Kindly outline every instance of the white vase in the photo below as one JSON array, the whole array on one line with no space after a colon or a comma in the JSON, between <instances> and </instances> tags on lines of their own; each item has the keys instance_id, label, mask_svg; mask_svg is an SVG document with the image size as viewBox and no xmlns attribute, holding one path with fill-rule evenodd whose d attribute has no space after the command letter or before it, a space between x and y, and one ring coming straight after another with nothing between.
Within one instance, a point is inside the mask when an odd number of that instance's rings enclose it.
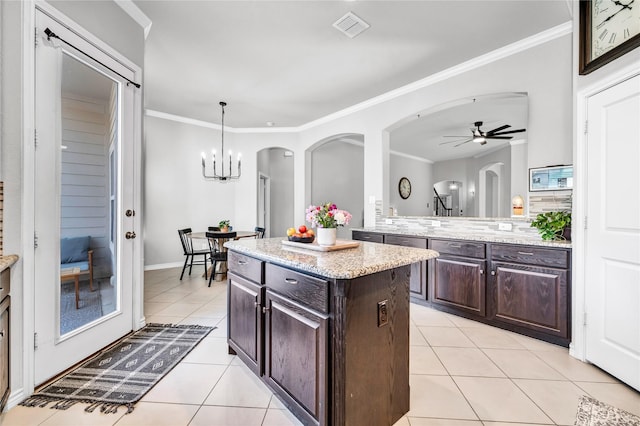
<instances>
[{"instance_id":1,"label":"white vase","mask_svg":"<svg viewBox=\"0 0 640 426\"><path fill-rule=\"evenodd\" d=\"M336 238L337 228L317 228L316 235L318 245L323 246L332 246L336 244Z\"/></svg>"}]
</instances>

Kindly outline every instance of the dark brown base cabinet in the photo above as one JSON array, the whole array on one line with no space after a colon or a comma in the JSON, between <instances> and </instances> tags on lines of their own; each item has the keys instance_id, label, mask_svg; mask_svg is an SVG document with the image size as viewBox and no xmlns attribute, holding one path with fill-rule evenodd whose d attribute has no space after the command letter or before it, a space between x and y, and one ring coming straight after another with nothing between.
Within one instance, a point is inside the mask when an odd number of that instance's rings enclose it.
<instances>
[{"instance_id":1,"label":"dark brown base cabinet","mask_svg":"<svg viewBox=\"0 0 640 426\"><path fill-rule=\"evenodd\" d=\"M428 278L423 284L429 300L421 300L416 293L412 293L412 300L437 309L567 347L571 340L570 320L571 316L570 307L571 248L566 248L481 242L477 241L431 238L426 238L429 248L439 252L440 256L427 262L424 268ZM366 239L362 236L369 236L368 240L382 239L386 243L401 244L400 241L426 240L421 238L371 232L353 231L353 239ZM417 281L415 274L421 277L423 272L412 269L411 283Z\"/></svg>"},{"instance_id":2,"label":"dark brown base cabinet","mask_svg":"<svg viewBox=\"0 0 640 426\"><path fill-rule=\"evenodd\" d=\"M486 263L484 259L486 255L485 244L469 241L458 241L430 239L428 247L439 252L440 256L432 261L430 278L431 298L432 304L444 306L445 310L462 311L484 317L486 312L486 280L485 275Z\"/></svg>"},{"instance_id":3,"label":"dark brown base cabinet","mask_svg":"<svg viewBox=\"0 0 640 426\"><path fill-rule=\"evenodd\" d=\"M570 265L570 254L569 250L542 248L527 246L520 247L494 244L492 248L491 273L493 277L492 284L492 301L490 315L490 320L503 324L507 328L564 346L570 344L570 293L569 289Z\"/></svg>"},{"instance_id":4,"label":"dark brown base cabinet","mask_svg":"<svg viewBox=\"0 0 640 426\"><path fill-rule=\"evenodd\" d=\"M9 332L10 300L9 292L10 288L10 269L8 268L1 272L0 277L0 412L2 412L10 394L10 377L9 373L10 369L10 345Z\"/></svg>"},{"instance_id":5,"label":"dark brown base cabinet","mask_svg":"<svg viewBox=\"0 0 640 426\"><path fill-rule=\"evenodd\" d=\"M230 352L235 353L262 379L304 425L392 425L409 410L409 265L348 280L319 277L230 251L229 255L228 294L228 341ZM378 325L378 303L386 300L388 324Z\"/></svg>"}]
</instances>

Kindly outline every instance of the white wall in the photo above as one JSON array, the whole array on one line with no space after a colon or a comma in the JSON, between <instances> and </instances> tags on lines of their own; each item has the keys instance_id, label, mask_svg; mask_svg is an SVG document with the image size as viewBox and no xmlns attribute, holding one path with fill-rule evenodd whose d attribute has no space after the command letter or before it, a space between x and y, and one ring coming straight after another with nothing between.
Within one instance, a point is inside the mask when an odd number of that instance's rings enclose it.
<instances>
[{"instance_id":1,"label":"white wall","mask_svg":"<svg viewBox=\"0 0 640 426\"><path fill-rule=\"evenodd\" d=\"M348 227L338 227L338 238L350 239L351 235L350 227L361 227L363 223L363 191L364 161L363 148L360 144L349 143L339 140L335 140L324 143L312 150L311 157L311 204L318 205L330 202L335 203L339 209L345 210L352 214L352 219Z\"/></svg>"},{"instance_id":2,"label":"white wall","mask_svg":"<svg viewBox=\"0 0 640 426\"><path fill-rule=\"evenodd\" d=\"M433 165L426 161L410 158L392 153L389 157L389 207L397 208L397 214L401 216L422 216L431 215L433 211ZM399 180L403 177L407 177L411 183L411 193L408 199L401 199L398 189ZM382 213L385 215L389 214L388 209Z\"/></svg>"}]
</instances>

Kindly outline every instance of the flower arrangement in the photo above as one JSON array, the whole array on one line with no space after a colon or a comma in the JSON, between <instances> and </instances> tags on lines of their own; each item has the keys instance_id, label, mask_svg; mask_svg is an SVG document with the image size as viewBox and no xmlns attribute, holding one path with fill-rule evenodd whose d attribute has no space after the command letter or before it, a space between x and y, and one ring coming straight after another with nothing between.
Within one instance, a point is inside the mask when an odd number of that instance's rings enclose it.
<instances>
[{"instance_id":1,"label":"flower arrangement","mask_svg":"<svg viewBox=\"0 0 640 426\"><path fill-rule=\"evenodd\" d=\"M321 228L335 228L338 226L342 226L347 225L353 216L347 211L338 209L336 205L332 203L327 203L319 206L310 205L306 210L306 220L316 227Z\"/></svg>"}]
</instances>

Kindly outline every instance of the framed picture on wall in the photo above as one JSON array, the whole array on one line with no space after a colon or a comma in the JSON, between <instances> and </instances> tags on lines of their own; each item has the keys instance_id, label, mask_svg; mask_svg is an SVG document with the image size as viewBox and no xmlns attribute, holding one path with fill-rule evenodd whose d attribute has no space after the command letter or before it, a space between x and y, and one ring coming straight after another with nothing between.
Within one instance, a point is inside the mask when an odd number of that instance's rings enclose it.
<instances>
[{"instance_id":1,"label":"framed picture on wall","mask_svg":"<svg viewBox=\"0 0 640 426\"><path fill-rule=\"evenodd\" d=\"M573 168L572 164L567 166L557 166L538 168L533 168L529 169L529 192L546 191L550 191L571 190L573 187Z\"/></svg>"}]
</instances>

